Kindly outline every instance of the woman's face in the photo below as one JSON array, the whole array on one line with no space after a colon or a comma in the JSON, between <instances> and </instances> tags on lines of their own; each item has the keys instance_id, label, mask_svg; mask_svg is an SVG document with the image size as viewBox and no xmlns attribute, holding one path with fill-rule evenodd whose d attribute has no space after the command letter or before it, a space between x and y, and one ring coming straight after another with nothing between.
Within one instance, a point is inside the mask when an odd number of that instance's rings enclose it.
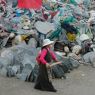
<instances>
[{"instance_id":1,"label":"woman's face","mask_svg":"<svg viewBox=\"0 0 95 95\"><path fill-rule=\"evenodd\" d=\"M53 45L51 44L46 47L52 48Z\"/></svg>"},{"instance_id":2,"label":"woman's face","mask_svg":"<svg viewBox=\"0 0 95 95\"><path fill-rule=\"evenodd\" d=\"M54 45L50 44L50 48L54 47L52 46Z\"/></svg>"}]
</instances>

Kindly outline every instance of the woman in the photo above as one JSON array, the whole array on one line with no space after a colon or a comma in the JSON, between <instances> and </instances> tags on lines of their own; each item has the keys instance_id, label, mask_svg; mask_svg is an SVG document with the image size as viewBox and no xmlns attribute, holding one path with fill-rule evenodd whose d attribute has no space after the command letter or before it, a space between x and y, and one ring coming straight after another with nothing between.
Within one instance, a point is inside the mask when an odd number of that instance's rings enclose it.
<instances>
[{"instance_id":1,"label":"woman","mask_svg":"<svg viewBox=\"0 0 95 95\"><path fill-rule=\"evenodd\" d=\"M35 59L38 61L39 65L39 73L35 84L34 88L37 89L44 91L48 91L55 92L57 91L53 86L50 80L49 80L47 68L50 68L50 64L48 64L52 62L52 58L54 61L58 61L55 55L50 49L52 45L54 42L49 40L50 39L45 39L43 42L42 50L41 51L39 55L39 58Z\"/></svg>"}]
</instances>

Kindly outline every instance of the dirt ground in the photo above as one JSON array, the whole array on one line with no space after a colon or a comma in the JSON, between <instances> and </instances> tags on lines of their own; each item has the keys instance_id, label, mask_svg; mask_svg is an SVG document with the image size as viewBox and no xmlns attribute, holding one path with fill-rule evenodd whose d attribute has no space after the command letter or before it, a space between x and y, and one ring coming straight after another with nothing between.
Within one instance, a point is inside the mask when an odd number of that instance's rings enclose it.
<instances>
[{"instance_id":1,"label":"dirt ground","mask_svg":"<svg viewBox=\"0 0 95 95\"><path fill-rule=\"evenodd\" d=\"M7 78L3 76L0 76L0 95L41 95L39 94L44 95L95 95L95 68L93 68L89 66L80 66L79 68L74 70L69 74L67 74L67 77L66 81L65 79L54 79L52 80L53 84L58 91L57 93L42 91L35 90L33 87L34 85L34 83L25 82L14 78Z\"/></svg>"}]
</instances>

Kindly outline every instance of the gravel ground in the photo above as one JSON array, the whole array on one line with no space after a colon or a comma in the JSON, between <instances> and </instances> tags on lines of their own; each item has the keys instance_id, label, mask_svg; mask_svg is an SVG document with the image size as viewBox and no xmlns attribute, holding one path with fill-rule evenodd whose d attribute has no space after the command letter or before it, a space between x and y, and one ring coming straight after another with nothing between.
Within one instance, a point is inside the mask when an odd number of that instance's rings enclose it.
<instances>
[{"instance_id":1,"label":"gravel ground","mask_svg":"<svg viewBox=\"0 0 95 95\"><path fill-rule=\"evenodd\" d=\"M34 83L25 82L14 78L5 78L7 77L0 76L0 95L41 95L39 94L44 95L51 95L49 94L56 95L95 95L95 89L94 91L95 87L95 68L93 68L89 66L80 66L79 68L74 70L69 74L67 74L67 78L66 80L62 79L54 79L52 80L53 84L58 91L57 93L42 91L35 90L33 87L34 85Z\"/></svg>"}]
</instances>

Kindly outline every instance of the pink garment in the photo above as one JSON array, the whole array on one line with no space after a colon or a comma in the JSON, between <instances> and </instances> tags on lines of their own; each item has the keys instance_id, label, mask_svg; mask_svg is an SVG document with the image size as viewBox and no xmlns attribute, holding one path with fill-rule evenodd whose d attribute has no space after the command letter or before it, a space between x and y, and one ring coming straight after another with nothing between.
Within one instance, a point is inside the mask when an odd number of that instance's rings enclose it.
<instances>
[{"instance_id":1,"label":"pink garment","mask_svg":"<svg viewBox=\"0 0 95 95\"><path fill-rule=\"evenodd\" d=\"M18 7L21 8L32 9L30 8L35 9L40 9L42 5L42 0L18 0Z\"/></svg>"},{"instance_id":2,"label":"pink garment","mask_svg":"<svg viewBox=\"0 0 95 95\"><path fill-rule=\"evenodd\" d=\"M46 64L47 62L45 59L46 53L47 55L47 50L45 49L43 49L40 53L40 57L39 61L43 64ZM56 57L56 56L53 51L51 51L48 47L48 52L49 51L51 55L53 60L56 61L58 61Z\"/></svg>"}]
</instances>

